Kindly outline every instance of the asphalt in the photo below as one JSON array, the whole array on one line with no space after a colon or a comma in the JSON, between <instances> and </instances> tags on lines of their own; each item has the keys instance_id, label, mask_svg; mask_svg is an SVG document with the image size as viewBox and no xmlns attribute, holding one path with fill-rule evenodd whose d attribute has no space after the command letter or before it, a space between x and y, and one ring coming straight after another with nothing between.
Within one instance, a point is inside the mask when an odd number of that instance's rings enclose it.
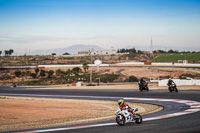
<instances>
[{"instance_id":1,"label":"asphalt","mask_svg":"<svg viewBox=\"0 0 200 133\"><path fill-rule=\"evenodd\" d=\"M45 97L68 98L78 98L69 96L80 96L79 99L88 99L86 96L91 96L89 99L94 99L92 96L99 96L100 101L102 98L100 97L107 97L107 100L116 100L120 98L127 97L153 98L171 99L175 99L192 100L200 102L200 90L181 90L177 93L173 92L173 93L168 92L167 88L164 90L151 90L148 92L139 92L138 90L122 89L115 89L117 90L109 89L100 89L102 90L84 89L85 90L79 89L74 90L72 89L58 89L54 90L54 89L49 90L45 89L35 89L27 87L22 87L12 88L3 86L5 87L0 87L0 93L4 95L9 95L13 94L21 96L22 93L25 96ZM137 132L144 133L153 133L157 132L166 133L200 133L200 111L195 113L189 114L175 117L162 119L158 120L146 121L141 124L126 124L124 127L116 125L96 127L87 128L70 130L64 131L56 131L56 133L64 132L77 133L95 133L93 132L100 133L100 132L107 133L122 133L120 132L127 133ZM166 113L165 111L173 113L173 111L179 111L183 110L188 107L183 105L170 104L166 102L164 106L165 107L163 111L156 113L158 114ZM112 99L111 97L117 97L116 99ZM145 101L151 103L153 101ZM155 102L152 104L160 104ZM149 117L148 115L143 117Z\"/></svg>"}]
</instances>

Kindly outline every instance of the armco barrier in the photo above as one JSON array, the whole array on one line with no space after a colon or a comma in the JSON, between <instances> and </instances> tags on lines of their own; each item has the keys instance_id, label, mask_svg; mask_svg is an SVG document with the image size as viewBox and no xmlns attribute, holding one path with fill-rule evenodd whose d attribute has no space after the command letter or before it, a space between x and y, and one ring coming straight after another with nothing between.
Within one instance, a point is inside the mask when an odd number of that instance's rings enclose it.
<instances>
[{"instance_id":1,"label":"armco barrier","mask_svg":"<svg viewBox=\"0 0 200 133\"><path fill-rule=\"evenodd\" d=\"M152 65L156 65L165 66L170 66L174 64L172 63L158 63L152 62Z\"/></svg>"},{"instance_id":2,"label":"armco barrier","mask_svg":"<svg viewBox=\"0 0 200 133\"><path fill-rule=\"evenodd\" d=\"M47 68L56 67L83 67L83 65L81 64L73 64L71 65L39 65L36 67L43 67ZM88 66L92 67L96 67L98 65L92 64L88 64ZM105 66L109 66L109 64L100 64L101 67Z\"/></svg>"},{"instance_id":3,"label":"armco barrier","mask_svg":"<svg viewBox=\"0 0 200 133\"><path fill-rule=\"evenodd\" d=\"M124 62L124 63L108 64L102 64L99 66L113 66L117 65L115 66L122 65L144 65L159 66L188 66L192 67L192 66L196 67L200 67L200 64L190 64L174 63L175 64L171 63L166 63L154 62L150 63L144 62ZM72 64L68 65L39 65L36 67L46 67L44 68L53 67L82 67L82 64ZM88 66L93 67L97 66L94 64L88 64Z\"/></svg>"},{"instance_id":4,"label":"armco barrier","mask_svg":"<svg viewBox=\"0 0 200 133\"><path fill-rule=\"evenodd\" d=\"M200 85L200 80L191 80L177 79L173 79L173 80L176 84L176 85L180 86L187 85ZM164 79L166 80L160 80L158 83L159 86L167 86L168 80L169 79Z\"/></svg>"},{"instance_id":5,"label":"armco barrier","mask_svg":"<svg viewBox=\"0 0 200 133\"><path fill-rule=\"evenodd\" d=\"M144 62L125 62L123 63L116 63L116 65L144 65Z\"/></svg>"}]
</instances>

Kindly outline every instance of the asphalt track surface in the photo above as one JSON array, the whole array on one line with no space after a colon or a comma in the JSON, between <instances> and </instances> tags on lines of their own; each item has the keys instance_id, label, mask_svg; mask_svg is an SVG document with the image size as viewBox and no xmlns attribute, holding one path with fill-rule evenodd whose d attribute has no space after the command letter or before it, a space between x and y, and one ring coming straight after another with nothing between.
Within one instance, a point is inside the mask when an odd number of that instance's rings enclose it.
<instances>
[{"instance_id":1,"label":"asphalt track surface","mask_svg":"<svg viewBox=\"0 0 200 133\"><path fill-rule=\"evenodd\" d=\"M111 100L116 101L120 98L125 98L123 97L130 98L134 97L137 98L146 98L169 99L174 99L191 100L195 101L200 102L200 90L181 90L177 93L170 93L166 90L151 90L148 92L140 92L137 90L123 89L115 89L117 90L109 89L94 89L65 89L67 90L59 89L55 89L57 90L51 89L50 90L44 89L36 89L28 87L19 87L15 88L5 87L0 87L0 95L5 95L3 96L9 95L20 96L43 97L65 98L84 99L90 99ZM196 112L184 115L156 120L145 121L141 124L127 124L124 126L112 125L100 126L98 127L82 128L70 130L65 130L53 131L51 132L62 133L68 132L71 133L112 133L130 133L134 132L147 133L155 133L159 132L164 133L200 133L200 112ZM156 113L143 116L143 118L155 117L161 115L179 112L185 110L189 108L187 105L179 103L180 104L169 102L162 102L146 100L147 101L139 101L141 100L133 101L134 102L142 102L156 104L164 106L164 110ZM107 122L93 123L94 124L98 124L109 123ZM65 128L70 126L63 127L53 127L54 129L59 128ZM83 126L87 124L83 124L78 126ZM72 126L77 126L76 124ZM33 131L32 129L28 131ZM114 111L113 114L114 116ZM114 121L109 121L112 122ZM20 131L23 132L25 131Z\"/></svg>"}]
</instances>

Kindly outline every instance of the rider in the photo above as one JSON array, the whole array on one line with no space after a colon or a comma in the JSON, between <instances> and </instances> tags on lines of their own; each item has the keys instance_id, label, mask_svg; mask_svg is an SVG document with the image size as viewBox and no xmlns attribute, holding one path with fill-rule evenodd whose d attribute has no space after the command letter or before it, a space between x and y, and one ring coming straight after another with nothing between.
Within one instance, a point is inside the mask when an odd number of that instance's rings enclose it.
<instances>
[{"instance_id":1,"label":"rider","mask_svg":"<svg viewBox=\"0 0 200 133\"><path fill-rule=\"evenodd\" d=\"M124 102L125 101L121 99L118 101L119 107L121 110L125 108L126 110L127 108L129 113L130 111L134 116L135 114L135 113L131 107L127 104Z\"/></svg>"},{"instance_id":2,"label":"rider","mask_svg":"<svg viewBox=\"0 0 200 133\"><path fill-rule=\"evenodd\" d=\"M144 79L142 77L139 82L139 85L140 87L144 85L145 83Z\"/></svg>"},{"instance_id":3,"label":"rider","mask_svg":"<svg viewBox=\"0 0 200 133\"><path fill-rule=\"evenodd\" d=\"M172 85L173 82L174 84L174 82L170 77L168 81L168 86Z\"/></svg>"},{"instance_id":4,"label":"rider","mask_svg":"<svg viewBox=\"0 0 200 133\"><path fill-rule=\"evenodd\" d=\"M170 78L169 78L167 86L168 84L169 88L173 83L175 86L175 82Z\"/></svg>"}]
</instances>

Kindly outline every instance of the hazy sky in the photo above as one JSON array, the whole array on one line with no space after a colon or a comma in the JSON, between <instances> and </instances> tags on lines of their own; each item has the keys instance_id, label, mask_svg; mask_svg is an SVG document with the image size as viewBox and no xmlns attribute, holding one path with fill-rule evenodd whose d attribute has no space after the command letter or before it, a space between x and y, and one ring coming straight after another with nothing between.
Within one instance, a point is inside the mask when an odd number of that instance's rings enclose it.
<instances>
[{"instance_id":1,"label":"hazy sky","mask_svg":"<svg viewBox=\"0 0 200 133\"><path fill-rule=\"evenodd\" d=\"M153 39L153 44L168 47L172 46L181 47L200 47L200 0L0 0L0 50L11 49L20 52L25 50L50 49L67 47L72 45L81 44L97 45L106 49L111 49L112 45L115 48L120 48L128 46L138 46L140 45L149 47L151 36Z\"/></svg>"}]
</instances>

